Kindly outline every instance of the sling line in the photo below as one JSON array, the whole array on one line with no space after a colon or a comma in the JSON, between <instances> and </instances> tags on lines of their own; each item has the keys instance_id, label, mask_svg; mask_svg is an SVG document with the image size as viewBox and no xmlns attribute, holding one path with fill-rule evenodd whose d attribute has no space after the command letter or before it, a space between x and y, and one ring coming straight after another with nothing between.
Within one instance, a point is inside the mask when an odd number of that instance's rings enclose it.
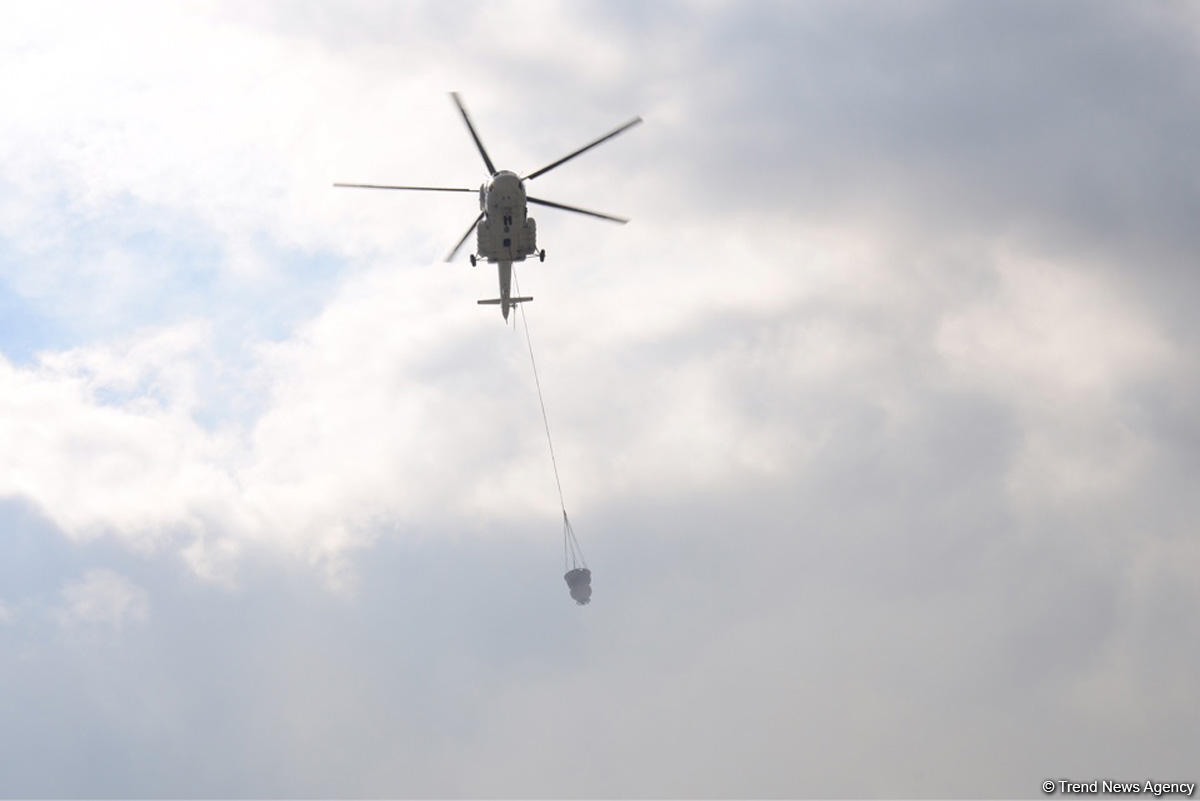
<instances>
[{"instance_id":1,"label":"sling line","mask_svg":"<svg viewBox=\"0 0 1200 801\"><path fill-rule=\"evenodd\" d=\"M586 561L567 514L550 428L531 341L527 317L523 304L518 304L528 349L546 435L563 519L564 533L564 566L573 568L581 566L586 567ZM512 274L517 296L521 296L515 268Z\"/></svg>"}]
</instances>

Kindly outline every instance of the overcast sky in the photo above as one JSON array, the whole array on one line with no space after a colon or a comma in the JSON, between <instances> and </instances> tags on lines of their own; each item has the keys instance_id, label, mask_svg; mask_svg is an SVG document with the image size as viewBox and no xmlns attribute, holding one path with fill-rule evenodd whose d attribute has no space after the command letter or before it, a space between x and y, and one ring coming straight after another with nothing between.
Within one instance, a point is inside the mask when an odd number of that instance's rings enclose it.
<instances>
[{"instance_id":1,"label":"overcast sky","mask_svg":"<svg viewBox=\"0 0 1200 801\"><path fill-rule=\"evenodd\" d=\"M362 3L8 4L0 28L0 769L0 796L321 797L1040 797L1044 779L1196 781L1200 698L1200 418L1200 271L1200 12L1186 2ZM475 299L495 296L495 267L440 262L477 212L475 197L333 190L332 181L478 186L486 173L447 91L460 90L496 166L526 174L640 113L646 123L529 184L536 196L632 217L627 227L534 207L546 262L518 266L568 507L594 576L593 604L576 607L562 579L561 518L523 334Z\"/></svg>"}]
</instances>

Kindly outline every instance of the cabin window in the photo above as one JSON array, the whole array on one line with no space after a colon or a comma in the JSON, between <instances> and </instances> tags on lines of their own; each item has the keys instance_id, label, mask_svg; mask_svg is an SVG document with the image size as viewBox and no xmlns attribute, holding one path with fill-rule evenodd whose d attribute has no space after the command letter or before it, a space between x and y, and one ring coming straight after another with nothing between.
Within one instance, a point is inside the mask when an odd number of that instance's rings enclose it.
<instances>
[{"instance_id":1,"label":"cabin window","mask_svg":"<svg viewBox=\"0 0 1200 801\"><path fill-rule=\"evenodd\" d=\"M512 246L511 245L511 239L509 238L504 238L503 241L503 247L507 248Z\"/></svg>"}]
</instances>

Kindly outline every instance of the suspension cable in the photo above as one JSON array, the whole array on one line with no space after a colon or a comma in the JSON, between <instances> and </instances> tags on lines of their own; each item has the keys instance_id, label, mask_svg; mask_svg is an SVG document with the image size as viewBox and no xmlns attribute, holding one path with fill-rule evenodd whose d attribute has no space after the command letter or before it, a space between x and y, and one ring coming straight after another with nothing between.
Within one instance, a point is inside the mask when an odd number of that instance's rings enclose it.
<instances>
[{"instance_id":1,"label":"suspension cable","mask_svg":"<svg viewBox=\"0 0 1200 801\"><path fill-rule=\"evenodd\" d=\"M569 547L571 560L570 567L575 568L581 565L586 568L587 564L580 545L575 535L564 508L563 512L564 530L564 539L565 547ZM564 558L564 567L568 565L566 557Z\"/></svg>"},{"instance_id":2,"label":"suspension cable","mask_svg":"<svg viewBox=\"0 0 1200 801\"><path fill-rule=\"evenodd\" d=\"M564 564L577 568L581 562L586 568L586 561L568 517L547 414L533 350L526 313L523 304L518 304L528 349L546 435L564 524ZM517 297L521 296L515 268L512 275Z\"/></svg>"}]
</instances>

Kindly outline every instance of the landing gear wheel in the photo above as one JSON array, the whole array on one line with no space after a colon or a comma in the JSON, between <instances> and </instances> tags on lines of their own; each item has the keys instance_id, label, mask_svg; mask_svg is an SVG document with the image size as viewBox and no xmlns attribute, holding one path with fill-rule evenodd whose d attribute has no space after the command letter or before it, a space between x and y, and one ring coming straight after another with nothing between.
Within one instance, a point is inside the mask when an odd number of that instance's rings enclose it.
<instances>
[{"instance_id":1,"label":"landing gear wheel","mask_svg":"<svg viewBox=\"0 0 1200 801\"><path fill-rule=\"evenodd\" d=\"M546 252L543 248L542 250L540 250L538 255L539 257L539 261L541 262L545 262Z\"/></svg>"},{"instance_id":2,"label":"landing gear wheel","mask_svg":"<svg viewBox=\"0 0 1200 801\"><path fill-rule=\"evenodd\" d=\"M476 259L475 255L470 255L469 258L471 266L474 267L476 266Z\"/></svg>"}]
</instances>

